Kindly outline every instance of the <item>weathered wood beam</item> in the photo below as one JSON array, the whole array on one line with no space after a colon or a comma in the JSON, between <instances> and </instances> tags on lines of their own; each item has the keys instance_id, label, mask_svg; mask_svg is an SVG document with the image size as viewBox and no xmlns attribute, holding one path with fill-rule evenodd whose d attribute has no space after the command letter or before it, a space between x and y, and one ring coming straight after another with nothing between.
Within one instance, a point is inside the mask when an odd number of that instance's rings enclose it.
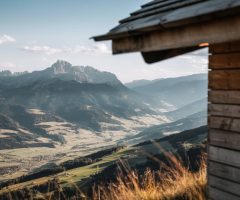
<instances>
[{"instance_id":1,"label":"weathered wood beam","mask_svg":"<svg viewBox=\"0 0 240 200\"><path fill-rule=\"evenodd\" d=\"M211 161L209 161L208 166L208 173L212 175L219 176L217 177L222 177L229 180L240 183L240 169L235 167L230 166L215 162Z\"/></svg>"},{"instance_id":2,"label":"weathered wood beam","mask_svg":"<svg viewBox=\"0 0 240 200\"><path fill-rule=\"evenodd\" d=\"M209 114L214 116L219 116L235 118L240 118L240 105L232 105L226 104L228 105L222 104L209 104L208 108Z\"/></svg>"},{"instance_id":3,"label":"weathered wood beam","mask_svg":"<svg viewBox=\"0 0 240 200\"><path fill-rule=\"evenodd\" d=\"M223 148L221 148L213 146L210 145L208 148L208 158L209 160L217 162L222 163L239 168L240 168L240 153L239 151L231 150Z\"/></svg>"},{"instance_id":4,"label":"weathered wood beam","mask_svg":"<svg viewBox=\"0 0 240 200\"><path fill-rule=\"evenodd\" d=\"M213 44L225 42L229 41L240 40L240 16L234 16L236 17L227 18L203 23L193 24L192 25L175 28L168 29L146 33L142 35L128 37L124 38L114 39L112 43L113 53L115 54L131 52L139 52L137 51L146 52L164 50L188 47L192 47L197 46L202 43L206 43Z\"/></svg>"},{"instance_id":5,"label":"weathered wood beam","mask_svg":"<svg viewBox=\"0 0 240 200\"><path fill-rule=\"evenodd\" d=\"M209 131L209 135L208 140L209 144L220 147L236 150L240 150L240 133L228 131L219 130L211 129Z\"/></svg>"},{"instance_id":6,"label":"weathered wood beam","mask_svg":"<svg viewBox=\"0 0 240 200\"><path fill-rule=\"evenodd\" d=\"M209 126L210 128L224 130L229 131L240 132L240 119L236 119L227 117L220 117L210 116L208 120L209 124Z\"/></svg>"},{"instance_id":7,"label":"weathered wood beam","mask_svg":"<svg viewBox=\"0 0 240 200\"><path fill-rule=\"evenodd\" d=\"M240 90L240 71L239 69L237 70L214 70L209 72L209 89L224 90Z\"/></svg>"},{"instance_id":8,"label":"weathered wood beam","mask_svg":"<svg viewBox=\"0 0 240 200\"><path fill-rule=\"evenodd\" d=\"M211 187L209 185L208 190L208 194L211 198L208 200L239 200L239 196L235 196L235 195L225 192L220 189L215 189L217 188Z\"/></svg>"},{"instance_id":9,"label":"weathered wood beam","mask_svg":"<svg viewBox=\"0 0 240 200\"><path fill-rule=\"evenodd\" d=\"M210 174L208 181L209 186L217 188L223 191L228 192L232 194L234 194L240 198L240 192L239 187L240 189L240 184L238 183L233 182L219 178L220 177L211 176ZM229 198L228 200L230 200Z\"/></svg>"},{"instance_id":10,"label":"weathered wood beam","mask_svg":"<svg viewBox=\"0 0 240 200\"><path fill-rule=\"evenodd\" d=\"M240 91L234 91L216 90L212 90L208 92L208 100L213 103L226 104L233 104L240 105Z\"/></svg>"},{"instance_id":11,"label":"weathered wood beam","mask_svg":"<svg viewBox=\"0 0 240 200\"><path fill-rule=\"evenodd\" d=\"M238 53L227 53L211 55L209 57L209 68L212 69L239 69L240 67L240 52L236 52Z\"/></svg>"},{"instance_id":12,"label":"weathered wood beam","mask_svg":"<svg viewBox=\"0 0 240 200\"><path fill-rule=\"evenodd\" d=\"M233 53L237 52L240 53L240 41L233 41L235 42L230 42L224 43L214 44L209 46L209 53L216 54Z\"/></svg>"}]
</instances>

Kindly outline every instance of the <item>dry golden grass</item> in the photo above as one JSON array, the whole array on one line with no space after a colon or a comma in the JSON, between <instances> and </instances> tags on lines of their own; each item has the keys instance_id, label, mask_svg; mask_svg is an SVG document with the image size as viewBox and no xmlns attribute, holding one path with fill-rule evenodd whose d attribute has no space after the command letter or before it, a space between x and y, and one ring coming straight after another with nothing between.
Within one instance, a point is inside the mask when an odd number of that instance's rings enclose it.
<instances>
[{"instance_id":1,"label":"dry golden grass","mask_svg":"<svg viewBox=\"0 0 240 200\"><path fill-rule=\"evenodd\" d=\"M206 169L205 159L202 160L199 171L194 173L189 171L189 169L182 164L181 160L171 154L168 153L168 157L171 163L171 167L164 165L162 170L155 172L147 169L141 178L135 171L128 172L128 176L119 175L116 183L112 183L108 186L98 187L94 190L94 200L205 200L206 198Z\"/></svg>"},{"instance_id":2,"label":"dry golden grass","mask_svg":"<svg viewBox=\"0 0 240 200\"><path fill-rule=\"evenodd\" d=\"M118 175L116 183L111 183L107 186L98 186L93 188L93 196L89 198L81 192L77 185L70 183L76 190L75 195L69 198L67 193L63 193L65 192L59 183L53 192L47 192L47 194L42 194L42 198L39 195L37 199L51 200L55 199L66 200L74 199L89 200L89 199L96 200L206 200L206 185L207 181L206 176L206 163L205 156L203 156L200 165L199 171L195 172L191 172L182 162L178 157L170 153L164 152L169 161L170 165L166 165L158 160L155 160L161 164L161 170L157 171L146 170L142 176L135 171L131 171L127 164L121 161L124 171ZM36 199L36 196L31 191L27 195L29 200ZM22 199L20 198L15 198L10 191L7 196L9 200ZM22 196L26 196L26 194Z\"/></svg>"}]
</instances>

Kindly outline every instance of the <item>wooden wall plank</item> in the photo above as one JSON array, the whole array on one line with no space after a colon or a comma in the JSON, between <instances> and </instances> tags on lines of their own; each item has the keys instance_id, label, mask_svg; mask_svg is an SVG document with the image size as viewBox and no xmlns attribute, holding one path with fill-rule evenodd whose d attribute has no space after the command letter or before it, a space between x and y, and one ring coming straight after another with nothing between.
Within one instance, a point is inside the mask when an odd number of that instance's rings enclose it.
<instances>
[{"instance_id":1,"label":"wooden wall plank","mask_svg":"<svg viewBox=\"0 0 240 200\"><path fill-rule=\"evenodd\" d=\"M211 129L209 132L209 144L210 144L221 147L228 148L235 150L240 150L240 133L226 131L218 130Z\"/></svg>"},{"instance_id":2,"label":"wooden wall plank","mask_svg":"<svg viewBox=\"0 0 240 200\"><path fill-rule=\"evenodd\" d=\"M221 178L209 175L208 182L209 186L217 188L226 192L228 192L236 195L240 197L240 184L238 183L232 182L227 180L221 179Z\"/></svg>"},{"instance_id":3,"label":"wooden wall plank","mask_svg":"<svg viewBox=\"0 0 240 200\"><path fill-rule=\"evenodd\" d=\"M211 200L238 200L240 199L239 196L234 195L223 191L215 188L209 187L208 188L208 197L209 195L208 199Z\"/></svg>"},{"instance_id":4,"label":"wooden wall plank","mask_svg":"<svg viewBox=\"0 0 240 200\"><path fill-rule=\"evenodd\" d=\"M240 106L240 91L224 91L212 90L208 92L208 98L210 102L215 103L233 104L239 104Z\"/></svg>"},{"instance_id":5,"label":"wooden wall plank","mask_svg":"<svg viewBox=\"0 0 240 200\"><path fill-rule=\"evenodd\" d=\"M240 105L232 105L216 104L209 104L208 107L209 113L210 115L219 116L231 117L236 118L240 118Z\"/></svg>"},{"instance_id":6,"label":"wooden wall plank","mask_svg":"<svg viewBox=\"0 0 240 200\"><path fill-rule=\"evenodd\" d=\"M240 90L240 70L214 70L209 72L209 88L214 90L215 89L219 89L219 90L223 89L232 90Z\"/></svg>"},{"instance_id":7,"label":"wooden wall plank","mask_svg":"<svg viewBox=\"0 0 240 200\"><path fill-rule=\"evenodd\" d=\"M218 117L210 116L208 121L209 123L209 127L211 128L225 130L229 131L240 132L240 119L236 119L224 117Z\"/></svg>"},{"instance_id":8,"label":"wooden wall plank","mask_svg":"<svg viewBox=\"0 0 240 200\"><path fill-rule=\"evenodd\" d=\"M222 164L210 161L208 163L208 173L212 175L218 176L219 177L223 177L225 179L234 181L240 183L240 169L238 168L237 168Z\"/></svg>"},{"instance_id":9,"label":"wooden wall plank","mask_svg":"<svg viewBox=\"0 0 240 200\"><path fill-rule=\"evenodd\" d=\"M233 69L240 68L240 52L238 53L228 53L224 54L210 55L209 58L209 68L212 69Z\"/></svg>"},{"instance_id":10,"label":"wooden wall plank","mask_svg":"<svg viewBox=\"0 0 240 200\"><path fill-rule=\"evenodd\" d=\"M233 41L235 42L230 42L224 43L214 44L209 46L209 52L213 54L231 53L234 52L240 52L240 41Z\"/></svg>"},{"instance_id":11,"label":"wooden wall plank","mask_svg":"<svg viewBox=\"0 0 240 200\"><path fill-rule=\"evenodd\" d=\"M217 147L213 146L209 146L208 149L208 154L209 160L210 160L218 162L223 163L240 168L240 152L238 151L231 150Z\"/></svg>"},{"instance_id":12,"label":"wooden wall plank","mask_svg":"<svg viewBox=\"0 0 240 200\"><path fill-rule=\"evenodd\" d=\"M208 99L210 103L208 106L209 116L208 121L210 129L209 128L208 143L208 179L209 199L219 200L223 199L230 200L240 199L240 41L210 45L209 50L209 69L212 69L209 73L209 95Z\"/></svg>"}]
</instances>

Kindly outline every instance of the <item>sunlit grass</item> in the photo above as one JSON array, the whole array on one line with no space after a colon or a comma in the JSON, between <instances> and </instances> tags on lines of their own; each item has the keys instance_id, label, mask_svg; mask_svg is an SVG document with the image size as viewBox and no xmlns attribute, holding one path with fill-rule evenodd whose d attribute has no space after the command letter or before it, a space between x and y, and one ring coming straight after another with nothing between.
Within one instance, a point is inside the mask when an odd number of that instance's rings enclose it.
<instances>
[{"instance_id":1,"label":"sunlit grass","mask_svg":"<svg viewBox=\"0 0 240 200\"><path fill-rule=\"evenodd\" d=\"M53 190L47 189L46 193L41 193L39 192L35 193L29 188L30 199L34 199L37 197L44 200L57 199L65 200L69 199L92 200L206 200L206 163L203 155L198 172L193 172L188 169L178 157L168 152L164 152L165 156L168 158L170 165L166 165L159 160L155 160L160 163L161 169L157 171L146 170L142 176L137 171L131 170L129 166L125 162L120 160L121 166L118 167L122 169L117 178L118 181L107 184L94 186L92 196L88 197L88 194L84 194L79 187L78 183L82 179L91 175L99 172L111 163L121 158L121 156L132 150L131 149L126 148L105 157L100 161L93 164L75 169L59 174L55 177L54 188ZM63 187L67 185L74 189L74 193L70 195ZM15 198L14 194L8 187L5 191L9 189L8 199L22 199L20 198ZM33 184L40 185L43 179L35 180ZM17 191L24 191L24 187L23 189ZM152 159L156 159L153 156ZM49 184L47 188L50 188ZM12 188L13 190L18 188Z\"/></svg>"},{"instance_id":2,"label":"sunlit grass","mask_svg":"<svg viewBox=\"0 0 240 200\"><path fill-rule=\"evenodd\" d=\"M206 200L206 185L207 181L206 176L206 166L204 158L200 164L200 168L198 172L191 172L188 168L183 165L182 161L175 156L169 153L168 157L171 162L171 166L164 165L162 170L157 171L146 170L143 176L141 176L135 171L129 171L126 177L120 174L117 179L117 183L111 183L107 186L99 186L94 189L94 200L174 200L178 199L183 200Z\"/></svg>"},{"instance_id":3,"label":"sunlit grass","mask_svg":"<svg viewBox=\"0 0 240 200\"><path fill-rule=\"evenodd\" d=\"M76 183L81 181L83 179L89 177L89 176L100 172L106 167L114 163L118 160L124 155L130 151L131 151L132 148L131 147L127 147L125 148L120 150L111 154L111 155L103 157L103 159L102 160L92 164L82 167L77 168L75 169L69 170L58 175L59 178L61 183L65 183L65 185L69 183L67 182L72 182Z\"/></svg>"}]
</instances>

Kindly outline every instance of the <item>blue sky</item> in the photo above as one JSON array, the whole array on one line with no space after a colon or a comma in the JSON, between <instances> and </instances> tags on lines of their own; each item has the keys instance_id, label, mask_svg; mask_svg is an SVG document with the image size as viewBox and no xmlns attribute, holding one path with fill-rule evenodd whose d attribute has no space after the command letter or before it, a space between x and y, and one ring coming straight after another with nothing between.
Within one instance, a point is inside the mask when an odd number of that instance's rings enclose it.
<instances>
[{"instance_id":1,"label":"blue sky","mask_svg":"<svg viewBox=\"0 0 240 200\"><path fill-rule=\"evenodd\" d=\"M136 53L113 56L111 54L110 42L96 43L89 39L91 36L101 34L116 26L119 20L129 15L129 13L137 9L148 0L47 0L0 0L0 71L8 69L14 71L29 71L40 70L50 66L58 59L66 60L75 65L89 65L101 70L109 71L115 73L119 79L125 82L138 79L151 79L178 76L190 74L206 72L207 57L206 59L207 50L186 55L151 65L145 64L139 53Z\"/></svg>"}]
</instances>

